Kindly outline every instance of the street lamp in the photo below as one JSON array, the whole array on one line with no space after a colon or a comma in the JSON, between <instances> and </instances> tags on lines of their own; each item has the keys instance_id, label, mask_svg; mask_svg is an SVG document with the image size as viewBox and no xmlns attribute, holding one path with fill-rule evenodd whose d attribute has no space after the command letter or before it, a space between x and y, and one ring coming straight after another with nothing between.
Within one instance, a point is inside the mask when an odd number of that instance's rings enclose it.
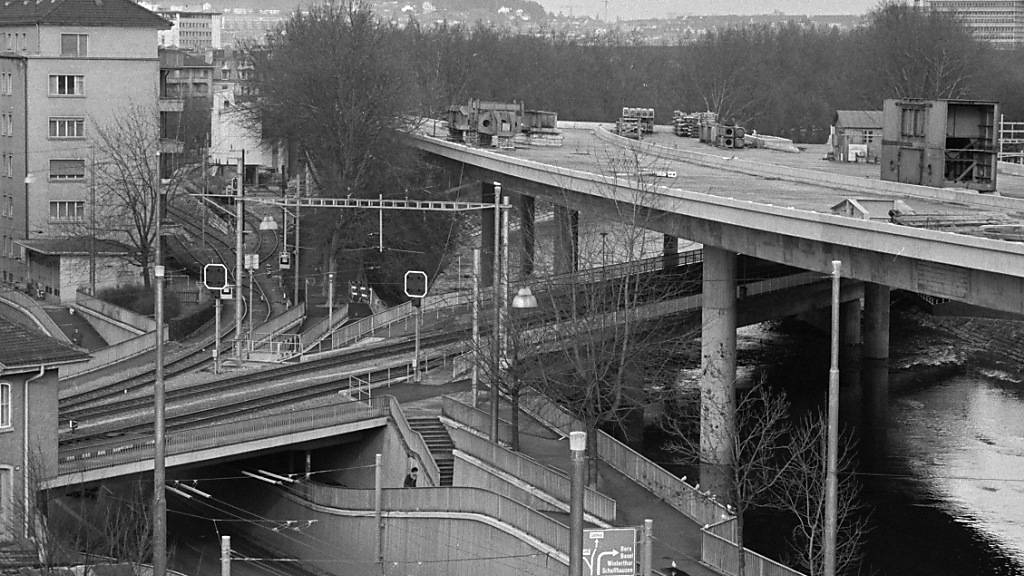
<instances>
[{"instance_id":1,"label":"street lamp","mask_svg":"<svg viewBox=\"0 0 1024 576\"><path fill-rule=\"evenodd\" d=\"M512 426L512 449L518 452L520 447L519 440L519 396L520 394L518 346L513 348L513 357L510 367L514 381L510 391L510 395L513 401L512 406L511 422ZM511 304L513 309L532 309L537 308L537 299L532 293L529 287L524 287L519 289ZM522 342L521 337L519 342Z\"/></svg>"},{"instance_id":2,"label":"street lamp","mask_svg":"<svg viewBox=\"0 0 1024 576\"><path fill-rule=\"evenodd\" d=\"M570 506L570 527L569 576L582 576L583 554L583 519L585 467L586 431L571 431L569 439L572 467Z\"/></svg>"}]
</instances>

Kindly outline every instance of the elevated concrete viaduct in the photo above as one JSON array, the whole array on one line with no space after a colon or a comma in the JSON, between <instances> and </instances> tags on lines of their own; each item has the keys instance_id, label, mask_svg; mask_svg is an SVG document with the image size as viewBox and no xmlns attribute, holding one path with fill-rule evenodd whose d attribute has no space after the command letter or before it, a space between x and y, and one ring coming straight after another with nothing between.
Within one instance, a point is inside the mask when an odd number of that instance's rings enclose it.
<instances>
[{"instance_id":1,"label":"elevated concrete viaduct","mask_svg":"<svg viewBox=\"0 0 1024 576\"><path fill-rule=\"evenodd\" d=\"M710 472L729 465L731 449L725 437L733 425L736 371L736 254L742 254L829 275L833 260L842 261L842 277L864 281L863 357L882 381L876 385L884 391L888 353L889 293L893 287L1016 314L1024 314L1024 244L865 220L654 185L637 177L608 176L520 158L510 154L474 148L426 137L411 136L410 144L459 175L461 185L468 178L501 183L503 192L521 196L520 206L533 206L533 197L554 203L562 241L555 244L570 250L556 259L562 269L577 263L575 211L593 212L607 218L635 218L645 227L665 234L665 258L671 259L677 237L704 244L702 347L702 401L723 410L702 410L702 458ZM860 319L847 318L843 323L846 339L856 337ZM842 310L853 317L860 307L847 304ZM532 232L531 210L520 214ZM526 258L533 261L531 233ZM565 155L552 154L552 163Z\"/></svg>"}]
</instances>

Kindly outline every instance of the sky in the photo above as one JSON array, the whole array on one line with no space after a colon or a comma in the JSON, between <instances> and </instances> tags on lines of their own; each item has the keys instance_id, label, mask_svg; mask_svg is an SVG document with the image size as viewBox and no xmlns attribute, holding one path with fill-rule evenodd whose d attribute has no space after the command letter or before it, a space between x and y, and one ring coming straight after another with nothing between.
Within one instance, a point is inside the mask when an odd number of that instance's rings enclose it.
<instances>
[{"instance_id":1,"label":"sky","mask_svg":"<svg viewBox=\"0 0 1024 576\"><path fill-rule=\"evenodd\" d=\"M877 6L881 0L607 0L607 15L611 19L662 18L672 16L710 14L766 14L776 10L792 15L811 14L863 14ZM605 18L605 0L538 0L550 12L569 14L570 10L576 15L589 15Z\"/></svg>"}]
</instances>

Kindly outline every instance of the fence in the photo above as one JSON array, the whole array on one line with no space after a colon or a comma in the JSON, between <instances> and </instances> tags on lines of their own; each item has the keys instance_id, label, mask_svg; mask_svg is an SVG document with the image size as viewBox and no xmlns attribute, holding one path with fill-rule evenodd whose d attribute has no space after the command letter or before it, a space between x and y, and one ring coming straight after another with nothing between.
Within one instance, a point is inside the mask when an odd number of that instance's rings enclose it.
<instances>
[{"instance_id":1,"label":"fence","mask_svg":"<svg viewBox=\"0 0 1024 576\"><path fill-rule=\"evenodd\" d=\"M513 477L519 482L534 488L555 499L559 507L568 513L571 496L571 479L567 474L540 463L522 454L514 452L468 432L455 429L448 431L455 443L457 449ZM616 517L616 500L587 486L584 495L584 511L606 522L614 522Z\"/></svg>"},{"instance_id":2,"label":"fence","mask_svg":"<svg viewBox=\"0 0 1024 576\"><path fill-rule=\"evenodd\" d=\"M597 444L598 456L609 465L644 487L673 507L702 526L702 562L726 574L737 576L735 518L731 511L716 501L710 494L701 492L602 431L598 431ZM521 396L520 404L523 409L539 420L551 424L564 434L584 428L576 419L534 390ZM747 567L745 576L805 576L799 572L745 548Z\"/></svg>"}]
</instances>

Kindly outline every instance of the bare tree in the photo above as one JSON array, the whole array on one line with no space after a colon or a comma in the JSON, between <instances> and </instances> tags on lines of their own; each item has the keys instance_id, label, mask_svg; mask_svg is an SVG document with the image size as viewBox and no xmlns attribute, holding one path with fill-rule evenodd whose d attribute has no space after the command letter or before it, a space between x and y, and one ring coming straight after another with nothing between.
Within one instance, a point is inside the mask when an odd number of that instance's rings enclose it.
<instances>
[{"instance_id":1,"label":"bare tree","mask_svg":"<svg viewBox=\"0 0 1024 576\"><path fill-rule=\"evenodd\" d=\"M820 410L805 416L794 430L788 448L790 465L773 488L770 506L786 513L793 523L787 564L803 570L811 576L817 576L824 573L825 481L827 457L827 418ZM860 499L860 486L856 476L853 443L848 434L841 437L838 467L836 562L836 573L851 573L863 557L863 548L869 529L869 517Z\"/></svg>"},{"instance_id":2,"label":"bare tree","mask_svg":"<svg viewBox=\"0 0 1024 576\"><path fill-rule=\"evenodd\" d=\"M404 34L396 25L377 20L369 8L359 3L321 4L296 12L261 44L248 47L244 54L255 69L248 87L255 95L244 112L266 142L288 142L296 152L295 159L311 168L316 196L336 198L428 198L429 171L419 162L416 151L402 144L402 136L419 110L415 84ZM384 215L384 238L380 241L377 219L360 210L303 210L304 243L320 246L322 272L342 272L337 280L369 278L380 296L400 296L394 279L410 269L436 270L440 255L437 247L444 247L455 220L441 214L390 211Z\"/></svg>"},{"instance_id":3,"label":"bare tree","mask_svg":"<svg viewBox=\"0 0 1024 576\"><path fill-rule=\"evenodd\" d=\"M775 487L787 476L793 463L794 456L788 443L788 436L793 432L789 418L789 403L784 393L771 391L763 381L758 381L752 388L741 393L735 405L735 424L733 430L721 430L712 440L722 443L729 456L727 493L715 495L725 499L735 512L738 573L744 574L745 556L744 551L744 516L750 509L770 503ZM700 462L701 454L702 434L699 414L689 414L682 417L666 418L662 424L673 439L666 447L671 453L676 454L683 463L694 464ZM701 399L699 411L713 411L732 410L731 406L710 405L706 396Z\"/></svg>"},{"instance_id":4,"label":"bare tree","mask_svg":"<svg viewBox=\"0 0 1024 576\"><path fill-rule=\"evenodd\" d=\"M150 270L155 252L157 203L159 195L171 202L177 190L181 174L167 174L164 183L160 182L159 168L160 136L158 111L135 106L125 111L109 124L97 128L98 135L93 162L93 175L95 190L95 222L82 222L79 227L89 226L99 237L122 242L129 248L126 258L130 263L140 268L143 284L150 287Z\"/></svg>"},{"instance_id":5,"label":"bare tree","mask_svg":"<svg viewBox=\"0 0 1024 576\"><path fill-rule=\"evenodd\" d=\"M654 225L656 199L650 162L632 149L602 160L601 164L611 177L631 182L634 196L626 201L610 201L617 213L603 221L584 224L577 246L554 248L578 252L582 272L538 278L530 282L538 296L539 313L553 320L542 324L528 319L514 322L509 345L519 360L510 371L511 379L503 382L515 402L522 387L531 386L568 410L583 423L588 433L588 452L594 462L597 429L603 428L629 441L640 441L630 425L657 394L656 385L674 378L680 354L697 329L694 322L688 330L678 316L665 315L663 305L699 286L699 274L685 269L661 269L662 234L650 232ZM600 265L618 262L612 269Z\"/></svg>"}]
</instances>

